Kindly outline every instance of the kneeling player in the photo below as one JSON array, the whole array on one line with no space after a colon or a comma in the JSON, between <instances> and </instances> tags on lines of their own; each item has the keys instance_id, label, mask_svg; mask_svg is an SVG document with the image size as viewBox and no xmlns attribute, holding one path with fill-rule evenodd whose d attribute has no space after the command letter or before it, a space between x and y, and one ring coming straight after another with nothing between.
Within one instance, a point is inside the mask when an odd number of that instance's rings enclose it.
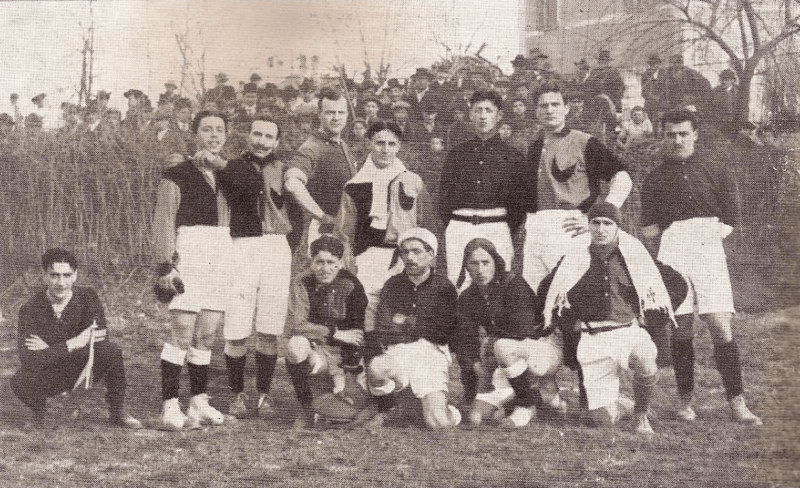
<instances>
[{"instance_id":1,"label":"kneeling player","mask_svg":"<svg viewBox=\"0 0 800 488\"><path fill-rule=\"evenodd\" d=\"M458 300L459 343L465 345L457 353L462 367L462 383L465 376L463 372L479 368L480 328L485 330L488 344L493 344L494 353L500 370L500 378L495 374L496 392L477 394L477 404L473 405L470 419L473 424L480 424L482 420L481 402L493 404L492 398L501 402L509 397L503 398L501 384L507 379L516 397L516 407L513 413L502 422L507 426L520 427L528 424L537 408L550 406L561 407L562 403L555 388L550 392L547 404L543 402L539 388L532 388L531 384L534 379L555 386L554 376L562 362L562 347L560 333L546 333L537 322L537 311L541 309L533 291L524 279L506 271L504 260L490 241L482 238L475 238L467 244L464 251L464 262L458 284L463 280L466 269L471 278L471 286L461 294ZM471 389L468 381L464 390Z\"/></svg>"},{"instance_id":2,"label":"kneeling player","mask_svg":"<svg viewBox=\"0 0 800 488\"><path fill-rule=\"evenodd\" d=\"M388 410L394 406L394 393L407 387L421 400L425 424L434 429L456 426L462 418L457 409L447 403L448 375L451 358L448 345L455 330L457 293L451 282L443 275L435 274L433 267L436 258L437 240L433 233L423 228L413 228L400 234L398 241L399 254L404 264L404 271L388 279L381 293L376 318L376 326L370 347L383 351L370 361L367 376L370 392L376 397L379 412L370 422L374 427L382 423Z\"/></svg>"},{"instance_id":3,"label":"kneeling player","mask_svg":"<svg viewBox=\"0 0 800 488\"><path fill-rule=\"evenodd\" d=\"M556 321L566 333L580 334L576 354L582 373L590 419L596 423L614 423L630 412L630 401L619 396L620 372L628 369L633 371L634 404L633 412L637 422L636 432L644 434L653 434L647 415L652 393L657 381L658 369L656 362L657 348L644 326L653 327L674 322L673 301L680 303L685 296L686 287L682 280L670 281L665 285L658 268L641 242L618 228L621 217L618 208L605 202L593 205L588 214L591 243L588 249L568 253L555 270L546 297L544 308L545 327L549 328Z\"/></svg>"},{"instance_id":4,"label":"kneeling player","mask_svg":"<svg viewBox=\"0 0 800 488\"><path fill-rule=\"evenodd\" d=\"M302 409L295 421L294 428L305 428L313 426L315 415L309 375L327 372L333 377L335 394L345 390L346 375L351 375L351 379L361 371L361 348L364 338L364 318L367 300L363 286L354 275L342 268L344 247L341 241L330 235L324 235L311 243L310 252L312 261L310 270L298 275L293 281L290 293L287 326L289 338L286 366Z\"/></svg>"}]
</instances>

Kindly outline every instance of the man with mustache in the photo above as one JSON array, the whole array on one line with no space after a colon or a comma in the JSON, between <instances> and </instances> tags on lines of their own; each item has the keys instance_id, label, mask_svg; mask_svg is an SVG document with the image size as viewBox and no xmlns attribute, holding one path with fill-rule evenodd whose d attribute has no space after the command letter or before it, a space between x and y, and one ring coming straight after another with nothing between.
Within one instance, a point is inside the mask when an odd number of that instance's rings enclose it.
<instances>
[{"instance_id":1,"label":"man with mustache","mask_svg":"<svg viewBox=\"0 0 800 488\"><path fill-rule=\"evenodd\" d=\"M286 236L291 229L287 213L283 183L284 164L275 154L280 141L280 129L276 123L267 117L259 115L250 123L246 149L239 158L231 160L219 176L220 185L229 202L231 214L230 231L233 242L233 269L232 276L236 277L223 331L226 342L225 356L229 377L229 385L234 396L228 413L236 417L244 417L248 415L247 396L244 391L244 373L247 351L246 340L256 329L256 384L258 392L256 407L259 416L268 416L274 411L268 395L277 359L278 347L277 337L282 335L286 319L291 269L291 252Z\"/></svg>"}]
</instances>

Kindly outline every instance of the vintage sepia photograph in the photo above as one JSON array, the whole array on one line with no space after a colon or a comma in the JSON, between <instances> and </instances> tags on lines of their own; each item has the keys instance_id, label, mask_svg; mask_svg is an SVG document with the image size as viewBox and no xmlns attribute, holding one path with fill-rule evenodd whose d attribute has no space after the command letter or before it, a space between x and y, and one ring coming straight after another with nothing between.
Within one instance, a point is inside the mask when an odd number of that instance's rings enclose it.
<instances>
[{"instance_id":1,"label":"vintage sepia photograph","mask_svg":"<svg viewBox=\"0 0 800 488\"><path fill-rule=\"evenodd\" d=\"M800 488L800 35L800 0L92 0L8 1L0 3L0 276L0 487L582 487Z\"/></svg>"}]
</instances>

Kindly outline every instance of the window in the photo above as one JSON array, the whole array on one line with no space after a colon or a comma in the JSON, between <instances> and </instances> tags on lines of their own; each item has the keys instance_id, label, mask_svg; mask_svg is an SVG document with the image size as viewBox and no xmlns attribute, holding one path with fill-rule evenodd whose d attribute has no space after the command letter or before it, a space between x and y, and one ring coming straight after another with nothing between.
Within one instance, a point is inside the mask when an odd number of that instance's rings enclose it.
<instances>
[{"instance_id":1,"label":"window","mask_svg":"<svg viewBox=\"0 0 800 488\"><path fill-rule=\"evenodd\" d=\"M529 10L528 27L535 31L546 31L558 28L558 18L559 4L558 0L532 0L529 4Z\"/></svg>"}]
</instances>

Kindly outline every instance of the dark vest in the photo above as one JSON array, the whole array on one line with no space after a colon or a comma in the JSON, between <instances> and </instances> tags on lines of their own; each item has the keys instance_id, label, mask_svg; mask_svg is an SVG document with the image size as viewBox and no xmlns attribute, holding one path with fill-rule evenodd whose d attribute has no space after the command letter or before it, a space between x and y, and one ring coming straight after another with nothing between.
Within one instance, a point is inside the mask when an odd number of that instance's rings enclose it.
<instances>
[{"instance_id":1,"label":"dark vest","mask_svg":"<svg viewBox=\"0 0 800 488\"><path fill-rule=\"evenodd\" d=\"M172 181L180 188L180 204L175 221L176 227L201 225L208 226L218 226L217 194L205 179L200 170L190 162L186 161L166 170L162 176Z\"/></svg>"}]
</instances>

